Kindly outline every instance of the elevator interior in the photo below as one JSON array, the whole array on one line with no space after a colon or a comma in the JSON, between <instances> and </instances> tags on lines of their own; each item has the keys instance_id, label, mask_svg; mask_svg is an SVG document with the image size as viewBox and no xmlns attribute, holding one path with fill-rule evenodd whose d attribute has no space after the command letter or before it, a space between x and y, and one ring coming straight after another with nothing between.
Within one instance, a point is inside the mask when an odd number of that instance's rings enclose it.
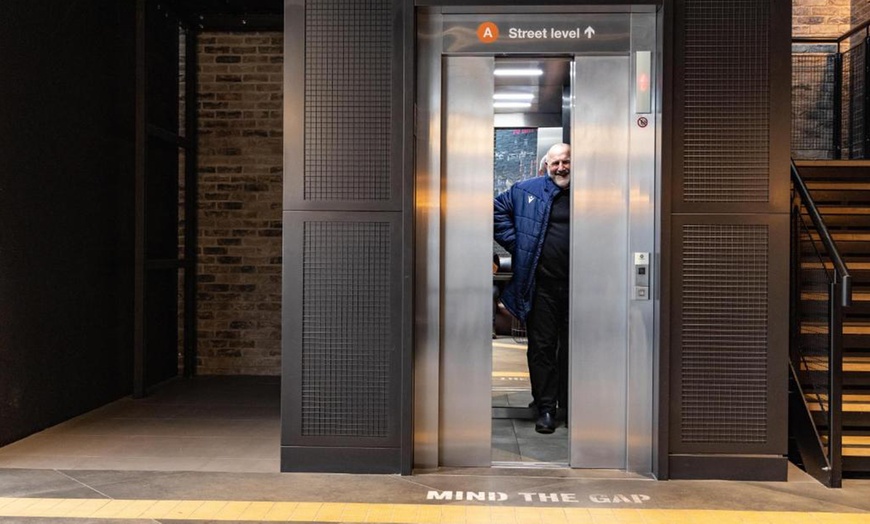
<instances>
[{"instance_id":1,"label":"elevator interior","mask_svg":"<svg viewBox=\"0 0 870 524\"><path fill-rule=\"evenodd\" d=\"M415 364L415 463L417 467L454 466L554 465L653 473L657 296L657 191L659 118L656 113L656 13L651 9L620 8L612 12L585 13L555 8L549 14L523 13L516 6L508 12L492 8L432 8L418 17L417 242L417 340ZM492 197L519 179L537 175L538 161L549 146L564 140L572 145L570 355L568 428L562 425L544 440L535 435L525 378L523 337L515 320L509 333L493 323L493 290L506 275L492 275ZM542 41L509 38L486 45L473 41L487 23L503 36L539 30L550 36L569 33L561 27L597 27L597 37ZM539 451L509 451L505 439L510 424L520 448L537 445ZM495 167L504 163L523 167L511 181ZM543 108L552 90L557 90L557 110ZM524 103L528 108L500 108L501 102ZM505 79L506 68L527 75ZM507 134L508 152L496 144Z\"/></svg>"}]
</instances>

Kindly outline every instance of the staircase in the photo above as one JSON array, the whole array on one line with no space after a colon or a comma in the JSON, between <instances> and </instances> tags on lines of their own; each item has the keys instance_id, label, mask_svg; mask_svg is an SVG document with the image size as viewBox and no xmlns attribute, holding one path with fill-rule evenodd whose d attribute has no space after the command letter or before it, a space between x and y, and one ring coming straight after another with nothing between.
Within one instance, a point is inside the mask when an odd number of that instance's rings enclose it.
<instances>
[{"instance_id":1,"label":"staircase","mask_svg":"<svg viewBox=\"0 0 870 524\"><path fill-rule=\"evenodd\" d=\"M843 406L842 421L843 431L842 458L843 474L847 476L861 476L870 474L870 161L853 161L795 161L797 167L830 233L852 276L852 306L843 310ZM827 294L805 287L801 292L801 310L805 321L801 328L801 340L812 344L811 338L825 336L827 327L813 324L807 317L827 309ZM826 445L826 417L822 409L828 398L818 393L806 393L807 404L820 431L822 442ZM827 366L825 362L815 365L811 359L800 366L804 377L822 373ZM821 263L805 262L800 266L805 279L821 269Z\"/></svg>"}]
</instances>

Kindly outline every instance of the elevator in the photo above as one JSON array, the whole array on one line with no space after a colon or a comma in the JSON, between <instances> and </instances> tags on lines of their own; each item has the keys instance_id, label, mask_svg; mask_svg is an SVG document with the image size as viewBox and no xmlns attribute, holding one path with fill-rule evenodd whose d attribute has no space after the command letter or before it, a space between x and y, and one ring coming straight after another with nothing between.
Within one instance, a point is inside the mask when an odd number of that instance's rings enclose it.
<instances>
[{"instance_id":1,"label":"elevator","mask_svg":"<svg viewBox=\"0 0 870 524\"><path fill-rule=\"evenodd\" d=\"M494 346L493 295L493 216L495 132L506 129L538 136L537 151L562 141L571 144L569 353L567 426L554 433L567 439L565 458L551 465L574 468L611 469L654 475L657 421L659 299L661 114L658 84L661 77L659 22L655 6L532 9L513 6L509 8L440 7L418 10L418 52L416 114L415 266L414 461L416 468L511 466L493 458L493 420L528 417L529 406L493 406ZM560 69L566 71L559 115L526 109L508 113L493 106L498 96L526 93L541 97L543 89L497 80L504 70L541 76Z\"/></svg>"}]
</instances>

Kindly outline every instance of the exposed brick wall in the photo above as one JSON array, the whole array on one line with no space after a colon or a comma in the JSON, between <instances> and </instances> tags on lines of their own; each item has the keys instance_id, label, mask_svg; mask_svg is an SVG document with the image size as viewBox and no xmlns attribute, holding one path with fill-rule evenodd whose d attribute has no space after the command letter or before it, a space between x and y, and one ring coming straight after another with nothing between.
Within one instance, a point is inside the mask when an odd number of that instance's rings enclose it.
<instances>
[{"instance_id":1,"label":"exposed brick wall","mask_svg":"<svg viewBox=\"0 0 870 524\"><path fill-rule=\"evenodd\" d=\"M280 375L282 204L282 121L283 37L281 33L207 33L201 35L198 46L199 113L198 316L198 374L219 374Z\"/></svg>"},{"instance_id":2,"label":"exposed brick wall","mask_svg":"<svg viewBox=\"0 0 870 524\"><path fill-rule=\"evenodd\" d=\"M793 36L833 37L837 37L848 31L851 27L851 13L853 2L866 0L793 0L792 6L793 26Z\"/></svg>"},{"instance_id":3,"label":"exposed brick wall","mask_svg":"<svg viewBox=\"0 0 870 524\"><path fill-rule=\"evenodd\" d=\"M870 0L852 0L852 23L856 26L869 20L870 20Z\"/></svg>"}]
</instances>

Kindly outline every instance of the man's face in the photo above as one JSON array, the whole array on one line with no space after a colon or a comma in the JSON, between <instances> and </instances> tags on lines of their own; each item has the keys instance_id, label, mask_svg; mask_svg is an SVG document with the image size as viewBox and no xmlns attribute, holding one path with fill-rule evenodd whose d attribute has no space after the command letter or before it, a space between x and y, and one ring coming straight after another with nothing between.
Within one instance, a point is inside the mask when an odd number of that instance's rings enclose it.
<instances>
[{"instance_id":1,"label":"man's face","mask_svg":"<svg viewBox=\"0 0 870 524\"><path fill-rule=\"evenodd\" d=\"M549 175L554 182L559 188L564 189L568 187L570 183L570 148L564 147L551 149L548 153L547 158L547 167Z\"/></svg>"}]
</instances>

